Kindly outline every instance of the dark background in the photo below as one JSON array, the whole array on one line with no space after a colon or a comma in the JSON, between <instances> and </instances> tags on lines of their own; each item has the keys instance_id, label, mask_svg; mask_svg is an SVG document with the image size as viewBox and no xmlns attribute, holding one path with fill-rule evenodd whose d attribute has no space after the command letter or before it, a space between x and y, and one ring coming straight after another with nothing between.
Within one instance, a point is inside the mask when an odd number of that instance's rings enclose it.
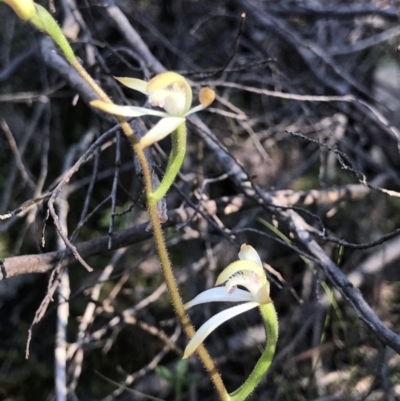
<instances>
[{"instance_id":1,"label":"dark background","mask_svg":"<svg viewBox=\"0 0 400 401\"><path fill-rule=\"evenodd\" d=\"M164 230L170 255L185 302L214 284L217 274L236 258L241 242L253 245L270 268L271 294L279 315L280 335L276 356L267 376L253 396L253 400L389 400L400 398L399 317L400 242L395 231L400 225L399 86L400 3L396 1L193 1L62 1L54 1L54 14L83 64L116 103L145 105L145 96L120 86L112 76L126 76L149 79L164 68L179 72L192 82L195 105L200 87L210 86L217 92L216 102L188 122L188 150L180 176L166 198L170 218ZM113 120L87 106L94 95L65 62L51 41L0 3L0 256L3 260L0 287L0 400L54 400L56 332L66 334L68 400L143 400L145 394L166 400L214 400L218 398L196 356L186 366L179 361L187 340L181 332L164 287L142 195L143 190L130 145L116 128ZM229 391L236 389L251 371L265 344L265 333L256 310L225 323L205 341L220 370ZM53 204L61 226L94 272L90 273L68 253L47 210ZM153 173L162 175L170 145L168 137L152 150ZM198 305L190 314L196 327L227 305ZM64 331L57 328L57 310L69 304L68 324ZM155 123L154 117L131 123L139 135ZM29 359L25 358L29 329L34 321ZM86 154L89 158L78 170L71 167ZM60 281L68 302L57 296ZM136 390L136 394L118 387L118 383ZM260 219L269 222L276 230L266 227Z\"/></svg>"}]
</instances>

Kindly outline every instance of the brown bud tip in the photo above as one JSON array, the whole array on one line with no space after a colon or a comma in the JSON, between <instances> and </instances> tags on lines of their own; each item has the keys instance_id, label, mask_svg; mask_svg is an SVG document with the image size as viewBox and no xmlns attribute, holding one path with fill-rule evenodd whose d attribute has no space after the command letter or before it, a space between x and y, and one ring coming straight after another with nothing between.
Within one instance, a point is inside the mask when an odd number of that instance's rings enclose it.
<instances>
[{"instance_id":1,"label":"brown bud tip","mask_svg":"<svg viewBox=\"0 0 400 401\"><path fill-rule=\"evenodd\" d=\"M207 107L214 101L215 97L215 92L211 88L207 87L200 89L199 98L199 100L201 104L203 107Z\"/></svg>"}]
</instances>

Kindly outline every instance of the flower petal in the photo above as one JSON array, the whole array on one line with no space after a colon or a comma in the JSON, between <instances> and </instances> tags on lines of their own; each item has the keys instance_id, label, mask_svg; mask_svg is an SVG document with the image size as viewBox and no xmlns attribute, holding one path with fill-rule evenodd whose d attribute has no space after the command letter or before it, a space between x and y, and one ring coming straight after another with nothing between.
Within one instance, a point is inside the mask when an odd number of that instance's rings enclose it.
<instances>
[{"instance_id":1,"label":"flower petal","mask_svg":"<svg viewBox=\"0 0 400 401\"><path fill-rule=\"evenodd\" d=\"M184 352L183 359L187 358L194 353L199 346L205 340L208 335L220 325L231 318L256 307L260 305L256 302L246 302L248 303L241 304L225 310L215 315L204 323L191 339Z\"/></svg>"},{"instance_id":2,"label":"flower petal","mask_svg":"<svg viewBox=\"0 0 400 401\"><path fill-rule=\"evenodd\" d=\"M150 93L154 93L161 90L171 88L172 90L175 86L175 89L182 86L185 96L185 105L183 114L189 111L192 101L192 91L190 86L185 78L181 75L174 72L168 71L157 75L149 81L146 90Z\"/></svg>"},{"instance_id":3,"label":"flower petal","mask_svg":"<svg viewBox=\"0 0 400 401\"><path fill-rule=\"evenodd\" d=\"M226 287L217 287L205 291L201 293L184 305L185 309L188 309L196 305L197 305L209 302L246 302L253 301L253 295L247 291L242 290L238 288L231 292L227 292Z\"/></svg>"},{"instance_id":4,"label":"flower petal","mask_svg":"<svg viewBox=\"0 0 400 401\"><path fill-rule=\"evenodd\" d=\"M262 267L263 267L263 265L261 260L256 250L251 246L246 244L242 244L240 251L238 255L240 260L247 260L252 261L258 264Z\"/></svg>"},{"instance_id":5,"label":"flower petal","mask_svg":"<svg viewBox=\"0 0 400 401\"><path fill-rule=\"evenodd\" d=\"M143 149L159 141L164 138L171 133L181 124L186 120L182 117L166 117L162 119L151 129L140 139L140 143Z\"/></svg>"},{"instance_id":6,"label":"flower petal","mask_svg":"<svg viewBox=\"0 0 400 401\"><path fill-rule=\"evenodd\" d=\"M215 93L211 88L207 87L203 88L202 88L199 94L199 98L200 104L197 106L190 109L186 114L186 116L187 116L196 112L204 109L210 105L215 99Z\"/></svg>"},{"instance_id":7,"label":"flower petal","mask_svg":"<svg viewBox=\"0 0 400 401\"><path fill-rule=\"evenodd\" d=\"M266 280L264 269L260 265L253 261L249 260L239 260L241 261L236 261L227 266L219 275L216 282L215 286L222 284L227 281L230 277L239 272L244 271L250 271L255 273L262 279Z\"/></svg>"},{"instance_id":8,"label":"flower petal","mask_svg":"<svg viewBox=\"0 0 400 401\"><path fill-rule=\"evenodd\" d=\"M146 81L134 78L124 77L114 77L115 79L125 86L131 89L133 89L142 93L148 95L148 92L146 90L148 83Z\"/></svg>"},{"instance_id":9,"label":"flower petal","mask_svg":"<svg viewBox=\"0 0 400 401\"><path fill-rule=\"evenodd\" d=\"M100 100L95 100L90 102L92 106L110 114L123 116L130 117L139 117L145 115L153 115L155 116L164 117L168 115L164 112L133 106L123 106L104 102Z\"/></svg>"},{"instance_id":10,"label":"flower petal","mask_svg":"<svg viewBox=\"0 0 400 401\"><path fill-rule=\"evenodd\" d=\"M190 109L185 115L186 116L190 115L196 112L203 110L205 108L202 104L198 105Z\"/></svg>"}]
</instances>

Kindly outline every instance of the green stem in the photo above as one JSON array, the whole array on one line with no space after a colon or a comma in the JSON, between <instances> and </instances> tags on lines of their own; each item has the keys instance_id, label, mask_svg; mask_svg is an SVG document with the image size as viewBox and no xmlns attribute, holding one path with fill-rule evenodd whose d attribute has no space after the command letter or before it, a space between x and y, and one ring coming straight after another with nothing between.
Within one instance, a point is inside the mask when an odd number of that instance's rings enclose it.
<instances>
[{"instance_id":1,"label":"green stem","mask_svg":"<svg viewBox=\"0 0 400 401\"><path fill-rule=\"evenodd\" d=\"M75 60L76 59L73 51L57 22L56 22L52 16L45 8L38 4L35 4L36 12L29 20L35 27L51 36L61 49L64 53L66 59L72 64L71 60Z\"/></svg>"},{"instance_id":2,"label":"green stem","mask_svg":"<svg viewBox=\"0 0 400 401\"><path fill-rule=\"evenodd\" d=\"M49 12L43 7L35 3L36 10L36 14L29 19L32 24L40 30L48 34L55 41L62 51L66 59L76 70L80 75L89 85L96 94L105 102L112 103L108 96L97 84L82 66L77 59L71 46L57 23Z\"/></svg>"},{"instance_id":3,"label":"green stem","mask_svg":"<svg viewBox=\"0 0 400 401\"><path fill-rule=\"evenodd\" d=\"M170 167L173 162L177 156L178 153L179 143L178 129L171 134L171 140L172 146L170 154L168 159L168 163L166 169L165 168L166 174L170 169ZM186 130L185 131L185 135L183 139L184 141L184 149L186 152ZM185 127L186 129L186 126L184 123Z\"/></svg>"},{"instance_id":4,"label":"green stem","mask_svg":"<svg viewBox=\"0 0 400 401\"><path fill-rule=\"evenodd\" d=\"M267 339L267 344L265 349L247 380L235 391L229 394L229 401L243 401L253 392L255 388L260 382L270 367L275 351L278 338L278 320L276 311L272 302L259 307L260 311L264 321Z\"/></svg>"},{"instance_id":5,"label":"green stem","mask_svg":"<svg viewBox=\"0 0 400 401\"><path fill-rule=\"evenodd\" d=\"M172 134L172 150L168 162L165 174L157 190L152 193L148 200L149 204L155 204L162 199L170 188L174 181L183 163L186 151L186 126L183 122Z\"/></svg>"}]
</instances>

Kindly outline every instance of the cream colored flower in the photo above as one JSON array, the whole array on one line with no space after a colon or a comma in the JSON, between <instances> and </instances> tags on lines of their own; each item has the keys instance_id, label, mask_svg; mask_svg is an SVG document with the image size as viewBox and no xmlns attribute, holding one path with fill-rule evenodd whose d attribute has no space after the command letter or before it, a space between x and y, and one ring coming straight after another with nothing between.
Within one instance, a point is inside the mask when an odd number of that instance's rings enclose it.
<instances>
[{"instance_id":1,"label":"cream colored flower","mask_svg":"<svg viewBox=\"0 0 400 401\"><path fill-rule=\"evenodd\" d=\"M199 94L200 105L191 108L192 100L192 90L186 79L181 75L174 72L165 72L156 76L148 82L139 79L131 78L115 78L122 84L132 89L139 91L147 96L150 104L155 107L163 108L165 112L133 106L124 106L106 103L99 100L92 101L91 105L108 113L128 117L138 117L146 115L150 115L162 117L160 121L141 138L140 143L143 148L147 147L159 141L171 133L183 123L188 115L208 107L213 101L215 97L215 92L211 89L207 87L202 89Z\"/></svg>"},{"instance_id":2,"label":"cream colored flower","mask_svg":"<svg viewBox=\"0 0 400 401\"><path fill-rule=\"evenodd\" d=\"M191 301L184 305L187 310L193 306L208 302L246 302L244 303L227 309L215 315L202 325L186 347L183 358L187 358L194 353L200 344L202 344L206 337L221 324L235 316L261 305L270 303L271 301L269 294L270 290L270 286L264 271L260 257L253 247L243 244L239 254L239 261L234 262L224 269L218 277L215 286L225 283L225 287L218 287L207 290L200 294ZM244 287L247 291L238 288L238 286Z\"/></svg>"},{"instance_id":3,"label":"cream colored flower","mask_svg":"<svg viewBox=\"0 0 400 401\"><path fill-rule=\"evenodd\" d=\"M0 0L1 1L7 4L11 7L12 7L14 11L18 16L20 18L24 20L28 20L33 16L36 14L36 10L35 5L33 0Z\"/></svg>"}]
</instances>

